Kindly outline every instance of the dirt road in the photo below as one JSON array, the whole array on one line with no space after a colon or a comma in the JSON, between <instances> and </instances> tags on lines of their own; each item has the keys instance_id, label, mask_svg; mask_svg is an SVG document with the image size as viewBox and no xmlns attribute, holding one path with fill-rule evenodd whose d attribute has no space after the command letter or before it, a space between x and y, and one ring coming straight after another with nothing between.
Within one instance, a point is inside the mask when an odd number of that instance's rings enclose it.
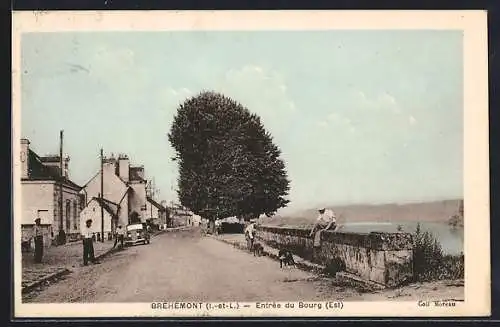
<instances>
[{"instance_id":1,"label":"dirt road","mask_svg":"<svg viewBox=\"0 0 500 327\"><path fill-rule=\"evenodd\" d=\"M280 269L278 263L267 257L255 257L250 254L208 237L201 237L197 230L162 234L152 239L151 244L135 246L109 256L99 265L77 268L63 280L36 294L29 294L23 301L48 303L67 302L129 302L176 301L262 301L269 300L280 301L319 300L328 299L361 300L368 294L361 294L354 289L338 286L330 279L322 278L295 268ZM387 297L383 294L369 294L373 296Z\"/></svg>"}]
</instances>

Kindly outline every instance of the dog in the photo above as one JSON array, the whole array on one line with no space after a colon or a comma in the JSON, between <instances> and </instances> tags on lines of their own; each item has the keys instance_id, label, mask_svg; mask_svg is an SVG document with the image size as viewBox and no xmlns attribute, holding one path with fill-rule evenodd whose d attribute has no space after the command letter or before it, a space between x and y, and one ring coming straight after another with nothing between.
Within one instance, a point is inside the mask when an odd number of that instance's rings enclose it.
<instances>
[{"instance_id":1,"label":"dog","mask_svg":"<svg viewBox=\"0 0 500 327\"><path fill-rule=\"evenodd\" d=\"M287 249L280 249L278 255L280 262L280 268L283 268L283 266L296 266L295 261L294 261L292 252Z\"/></svg>"},{"instance_id":2,"label":"dog","mask_svg":"<svg viewBox=\"0 0 500 327\"><path fill-rule=\"evenodd\" d=\"M254 243L253 246L253 252L254 256L259 256L259 257L263 255L263 250L264 250L263 246L259 243Z\"/></svg>"}]
</instances>

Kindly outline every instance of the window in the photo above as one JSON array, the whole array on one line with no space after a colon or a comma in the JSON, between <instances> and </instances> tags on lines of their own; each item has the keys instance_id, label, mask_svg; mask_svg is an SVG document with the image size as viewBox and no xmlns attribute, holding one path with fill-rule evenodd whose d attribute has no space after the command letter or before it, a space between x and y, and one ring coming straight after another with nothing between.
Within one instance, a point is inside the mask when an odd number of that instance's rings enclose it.
<instances>
[{"instance_id":1,"label":"window","mask_svg":"<svg viewBox=\"0 0 500 327\"><path fill-rule=\"evenodd\" d=\"M78 219L78 201L76 200L74 200L73 205L74 203L73 214L73 229L76 230L78 229L77 223Z\"/></svg>"},{"instance_id":2,"label":"window","mask_svg":"<svg viewBox=\"0 0 500 327\"><path fill-rule=\"evenodd\" d=\"M80 211L84 209L86 204L86 198L85 194L79 194Z\"/></svg>"},{"instance_id":3,"label":"window","mask_svg":"<svg viewBox=\"0 0 500 327\"><path fill-rule=\"evenodd\" d=\"M66 230L69 231L71 227L71 218L70 213L71 215L71 205L69 200L67 200L66 203Z\"/></svg>"}]
</instances>

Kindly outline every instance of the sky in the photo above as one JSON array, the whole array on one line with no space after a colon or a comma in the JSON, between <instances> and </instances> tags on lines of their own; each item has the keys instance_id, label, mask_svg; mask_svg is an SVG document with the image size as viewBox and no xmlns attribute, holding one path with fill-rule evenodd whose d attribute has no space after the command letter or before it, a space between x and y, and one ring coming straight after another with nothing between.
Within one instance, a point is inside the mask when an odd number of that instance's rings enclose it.
<instances>
[{"instance_id":1,"label":"sky","mask_svg":"<svg viewBox=\"0 0 500 327\"><path fill-rule=\"evenodd\" d=\"M70 156L70 177L79 184L84 185L99 169L99 151L102 146L105 155L127 153L134 165L144 165L146 176L155 179L159 200L176 201L177 165L169 159L175 154L166 137L180 102L204 90L222 92L257 113L281 150L291 184L288 210L300 210L323 204L381 203L427 201L462 197L463 147L463 75L462 34L457 31L333 31L99 32L31 33L22 36L21 135L30 140L32 149L40 155L59 152L59 130L64 130L64 153Z\"/></svg>"}]
</instances>

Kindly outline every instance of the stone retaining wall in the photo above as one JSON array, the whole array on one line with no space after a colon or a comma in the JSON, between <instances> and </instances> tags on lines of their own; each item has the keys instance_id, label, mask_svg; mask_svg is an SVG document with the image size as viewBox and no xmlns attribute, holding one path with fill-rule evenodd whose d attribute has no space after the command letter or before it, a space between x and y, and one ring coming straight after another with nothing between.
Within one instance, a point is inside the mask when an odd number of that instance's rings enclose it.
<instances>
[{"instance_id":1,"label":"stone retaining wall","mask_svg":"<svg viewBox=\"0 0 500 327\"><path fill-rule=\"evenodd\" d=\"M295 254L307 260L329 267L334 265L341 270L355 275L363 280L389 287L397 286L413 278L413 258L412 235L408 233L350 233L327 231L321 233L321 247L315 250L313 248L313 238L309 236L310 229L301 229L289 227L261 226L257 226L256 238L269 245L277 248L286 247Z\"/></svg>"}]
</instances>

